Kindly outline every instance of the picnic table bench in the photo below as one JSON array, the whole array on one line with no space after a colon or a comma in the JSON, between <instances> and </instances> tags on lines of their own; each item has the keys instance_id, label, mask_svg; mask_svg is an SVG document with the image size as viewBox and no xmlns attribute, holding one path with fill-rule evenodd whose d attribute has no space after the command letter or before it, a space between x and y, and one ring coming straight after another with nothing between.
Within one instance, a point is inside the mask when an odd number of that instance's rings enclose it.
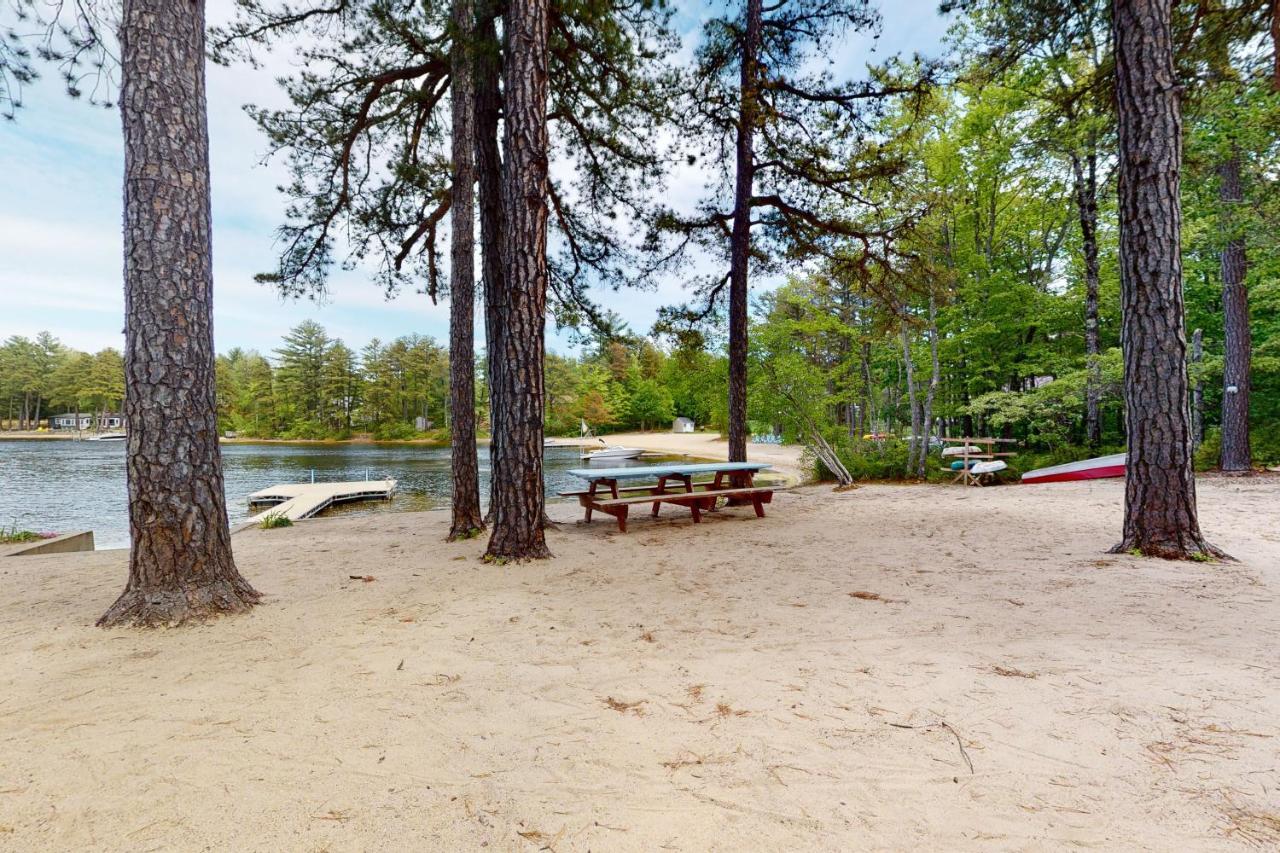
<instances>
[{"instance_id":1,"label":"picnic table bench","mask_svg":"<svg viewBox=\"0 0 1280 853\"><path fill-rule=\"evenodd\" d=\"M695 523L700 523L702 511L714 511L718 498L725 497L732 503L751 504L759 518L764 516L763 504L771 502L774 489L770 486L754 486L754 474L771 466L767 464L742 462L671 464L592 469L571 469L568 473L588 482L588 490L561 492L561 496L576 497L585 509L585 521L590 523L593 512L601 512L615 517L621 532L625 532L630 506L652 504L651 515L657 517L662 503L688 507ZM619 480L656 479L656 484L619 488ZM694 476L713 475L713 479L694 482ZM671 483L679 483L678 490L668 489Z\"/></svg>"}]
</instances>

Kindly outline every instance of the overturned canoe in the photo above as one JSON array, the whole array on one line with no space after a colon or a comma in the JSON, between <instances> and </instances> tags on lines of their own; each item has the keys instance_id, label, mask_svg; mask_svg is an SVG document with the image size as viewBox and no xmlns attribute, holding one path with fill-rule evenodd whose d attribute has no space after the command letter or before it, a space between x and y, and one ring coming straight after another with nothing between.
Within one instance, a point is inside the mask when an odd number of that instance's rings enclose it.
<instances>
[{"instance_id":1,"label":"overturned canoe","mask_svg":"<svg viewBox=\"0 0 1280 853\"><path fill-rule=\"evenodd\" d=\"M1044 483L1120 477L1125 475L1126 453L1118 453L1029 471L1022 475L1022 483Z\"/></svg>"}]
</instances>

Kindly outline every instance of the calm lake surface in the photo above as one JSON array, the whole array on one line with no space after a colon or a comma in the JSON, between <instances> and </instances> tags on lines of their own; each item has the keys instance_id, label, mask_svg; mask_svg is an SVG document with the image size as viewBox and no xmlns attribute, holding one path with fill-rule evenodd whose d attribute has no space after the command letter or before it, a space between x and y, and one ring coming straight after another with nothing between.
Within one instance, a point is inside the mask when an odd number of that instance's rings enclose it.
<instances>
[{"instance_id":1,"label":"calm lake surface","mask_svg":"<svg viewBox=\"0 0 1280 853\"><path fill-rule=\"evenodd\" d=\"M52 440L0 441L0 527L63 532L93 529L97 548L129 547L123 442ZM309 482L314 469L316 482L357 480L393 478L399 482L393 501L352 502L326 510L322 515L429 510L448 506L451 491L450 448L376 444L332 445L233 444L222 446L228 512L233 525L250 516L247 495L276 484ZM566 473L569 468L583 467L577 447L548 448L543 457L547 496L584 484ZM481 497L487 501L489 472L487 447L480 447ZM613 462L609 467L654 463L652 456L644 462Z\"/></svg>"}]
</instances>

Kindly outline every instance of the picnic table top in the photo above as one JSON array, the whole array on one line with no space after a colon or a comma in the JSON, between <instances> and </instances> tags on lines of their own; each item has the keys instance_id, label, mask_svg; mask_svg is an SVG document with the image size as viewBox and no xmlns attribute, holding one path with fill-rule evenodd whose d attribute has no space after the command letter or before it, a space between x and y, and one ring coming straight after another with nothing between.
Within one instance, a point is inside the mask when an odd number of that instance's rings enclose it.
<instances>
[{"instance_id":1,"label":"picnic table top","mask_svg":"<svg viewBox=\"0 0 1280 853\"><path fill-rule=\"evenodd\" d=\"M588 481L650 478L668 475L693 475L701 473L709 473L743 471L757 471L770 468L769 464L749 462L717 462L711 463L678 464L680 463L614 468L587 468L571 469L566 473Z\"/></svg>"}]
</instances>

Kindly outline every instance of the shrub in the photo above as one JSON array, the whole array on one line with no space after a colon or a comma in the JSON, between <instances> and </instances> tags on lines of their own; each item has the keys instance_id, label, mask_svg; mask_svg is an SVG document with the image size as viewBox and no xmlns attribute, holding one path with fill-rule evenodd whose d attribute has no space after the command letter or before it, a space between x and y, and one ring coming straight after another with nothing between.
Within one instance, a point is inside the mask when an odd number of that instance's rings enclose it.
<instances>
[{"instance_id":1,"label":"shrub","mask_svg":"<svg viewBox=\"0 0 1280 853\"><path fill-rule=\"evenodd\" d=\"M374 440L387 441L409 440L416 437L417 433L412 424L401 422L379 424L373 431Z\"/></svg>"},{"instance_id":2,"label":"shrub","mask_svg":"<svg viewBox=\"0 0 1280 853\"><path fill-rule=\"evenodd\" d=\"M1280 464L1280 430L1273 428L1264 428L1254 425L1250 432L1252 458L1254 466L1272 466ZM1221 451L1221 428L1212 428L1207 430L1203 441L1194 456L1194 466L1197 471L1217 470Z\"/></svg>"},{"instance_id":3,"label":"shrub","mask_svg":"<svg viewBox=\"0 0 1280 853\"><path fill-rule=\"evenodd\" d=\"M895 439L879 441L853 441L846 436L831 441L839 458L855 481L884 480L907 480L907 460L908 446L905 442ZM816 477L820 480L832 480L835 476L816 458L813 462Z\"/></svg>"},{"instance_id":4,"label":"shrub","mask_svg":"<svg viewBox=\"0 0 1280 853\"><path fill-rule=\"evenodd\" d=\"M265 515L259 523L259 527L264 530L268 529L283 528L293 526L293 521L283 514L275 512L270 512Z\"/></svg>"}]
</instances>

